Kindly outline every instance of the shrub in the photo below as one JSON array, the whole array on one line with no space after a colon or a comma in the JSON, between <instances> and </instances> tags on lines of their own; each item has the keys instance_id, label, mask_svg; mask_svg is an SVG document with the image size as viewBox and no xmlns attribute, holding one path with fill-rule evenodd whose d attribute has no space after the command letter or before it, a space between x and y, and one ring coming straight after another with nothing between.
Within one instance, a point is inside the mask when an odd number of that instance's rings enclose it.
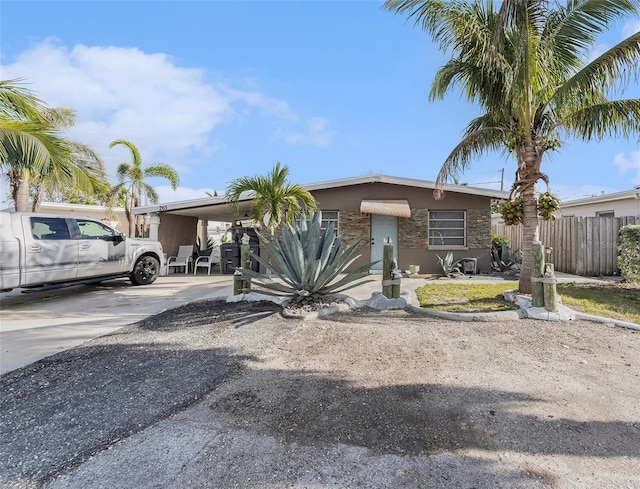
<instances>
[{"instance_id":1,"label":"shrub","mask_svg":"<svg viewBox=\"0 0 640 489\"><path fill-rule=\"evenodd\" d=\"M640 225L628 225L620 228L619 235L619 242L617 263L622 276L629 281L640 282Z\"/></svg>"},{"instance_id":2,"label":"shrub","mask_svg":"<svg viewBox=\"0 0 640 489\"><path fill-rule=\"evenodd\" d=\"M511 253L510 247L506 244L503 243L499 251L496 247L492 247L492 259L491 257L492 268L498 271L515 274L520 271L522 260L522 252L518 249Z\"/></svg>"},{"instance_id":3,"label":"shrub","mask_svg":"<svg viewBox=\"0 0 640 489\"><path fill-rule=\"evenodd\" d=\"M287 223L282 230L282 238L266 233L258 233L258 238L268 251L273 262L251 253L251 257L260 263L280 281L275 281L267 275L243 268L242 273L254 279L257 284L267 289L276 295L288 295L298 299L313 298L343 291L361 284L354 282L368 275L370 267L376 262L368 263L349 272L342 278L336 279L360 254L366 243L363 239L358 239L343 248L342 235L335 236L334 225L330 224L325 230L321 228L322 212L318 211L308 218L304 214L292 225Z\"/></svg>"}]
</instances>

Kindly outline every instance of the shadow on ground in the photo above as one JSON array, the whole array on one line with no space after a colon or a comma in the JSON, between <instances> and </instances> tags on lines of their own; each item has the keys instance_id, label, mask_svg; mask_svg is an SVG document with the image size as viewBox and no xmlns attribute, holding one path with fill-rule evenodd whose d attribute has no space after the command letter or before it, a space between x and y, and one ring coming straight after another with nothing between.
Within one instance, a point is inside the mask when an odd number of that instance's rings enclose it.
<instances>
[{"instance_id":1,"label":"shadow on ground","mask_svg":"<svg viewBox=\"0 0 640 489\"><path fill-rule=\"evenodd\" d=\"M83 346L64 351L0 377L0 439L0 471L4 480L29 480L41 483L78 465L104 448L169 416L198 401L224 380L240 370L248 358L222 348L211 347L217 334L231 326L245 325L278 312L279 308L268 303L229 305L220 300L192 304L163 313L89 342Z\"/></svg>"}]
</instances>

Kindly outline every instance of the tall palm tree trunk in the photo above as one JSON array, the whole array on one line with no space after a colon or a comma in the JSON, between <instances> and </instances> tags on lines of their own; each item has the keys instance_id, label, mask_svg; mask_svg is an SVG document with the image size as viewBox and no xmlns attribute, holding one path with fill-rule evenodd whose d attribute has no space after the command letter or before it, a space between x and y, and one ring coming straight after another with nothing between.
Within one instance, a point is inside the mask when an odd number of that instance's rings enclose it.
<instances>
[{"instance_id":1,"label":"tall palm tree trunk","mask_svg":"<svg viewBox=\"0 0 640 489\"><path fill-rule=\"evenodd\" d=\"M522 193L523 201L523 234L522 251L523 255L519 283L519 291L524 294L531 294L532 290L531 283L531 252L533 242L538 240L538 229L537 208L536 189L534 184L529 187Z\"/></svg>"},{"instance_id":2,"label":"tall palm tree trunk","mask_svg":"<svg viewBox=\"0 0 640 489\"><path fill-rule=\"evenodd\" d=\"M541 177L540 168L543 151L539 144L532 143L524 145L518 152L520 187L520 192L523 199L523 233L522 250L523 256L519 284L519 291L524 294L531 294L532 290L531 283L531 253L533 241L539 241L538 215L536 191L536 181Z\"/></svg>"},{"instance_id":3,"label":"tall palm tree trunk","mask_svg":"<svg viewBox=\"0 0 640 489\"><path fill-rule=\"evenodd\" d=\"M29 193L29 180L23 171L19 175L16 179L13 188L13 197L15 205L15 210L18 212L29 212L30 210L29 202L30 198Z\"/></svg>"},{"instance_id":4,"label":"tall palm tree trunk","mask_svg":"<svg viewBox=\"0 0 640 489\"><path fill-rule=\"evenodd\" d=\"M129 210L128 206L126 207L125 208L125 214L129 224L129 237L135 237L136 225L135 215Z\"/></svg>"}]
</instances>

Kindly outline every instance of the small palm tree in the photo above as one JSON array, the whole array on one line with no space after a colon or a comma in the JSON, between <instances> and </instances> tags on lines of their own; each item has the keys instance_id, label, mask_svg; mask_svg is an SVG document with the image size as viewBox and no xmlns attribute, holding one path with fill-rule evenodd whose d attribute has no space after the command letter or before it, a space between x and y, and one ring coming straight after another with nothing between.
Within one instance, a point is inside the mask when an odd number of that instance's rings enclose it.
<instances>
[{"instance_id":1,"label":"small palm tree","mask_svg":"<svg viewBox=\"0 0 640 489\"><path fill-rule=\"evenodd\" d=\"M282 166L277 162L270 174L254 177L243 177L233 180L229 185L225 194L225 198L235 212L238 212L241 195L246 192L251 192L253 199L252 218L257 222L262 222L263 217L267 216L267 227L272 235L285 217L287 224L293 224L300 215L303 209L309 213L315 211L317 207L314 199L310 192L300 185L288 183L287 179L289 171L287 166Z\"/></svg>"},{"instance_id":2,"label":"small palm tree","mask_svg":"<svg viewBox=\"0 0 640 489\"><path fill-rule=\"evenodd\" d=\"M133 143L123 139L119 139L113 141L110 145L110 149L117 145L125 145L131 152L133 161L131 163L122 163L117 167L118 184L112 188L110 195L118 195L124 190L126 191L125 200L125 214L129 222L129 236L135 236L136 222L132 213L132 209L137 206L148 201L154 204L158 203L158 196L154 188L144 181L146 177L161 177L166 179L170 182L172 190L175 190L179 184L179 177L176 171L170 166L166 164L154 164L143 168L139 151Z\"/></svg>"},{"instance_id":3,"label":"small palm tree","mask_svg":"<svg viewBox=\"0 0 640 489\"><path fill-rule=\"evenodd\" d=\"M593 60L586 63L597 37L614 22L629 15L638 15L640 0L567 0L566 6L544 0L504 0L500 3L489 0L386 0L385 8L409 16L430 35L451 58L435 75L429 99L441 99L456 86L472 101L479 104L484 114L469 123L462 140L447 157L437 177L438 187L468 167L472 157L494 151L503 151L515 157L517 168L511 196L521 195L523 202L523 253L520 289L523 293L531 293L531 250L533 242L538 239L538 217L535 185L540 179L549 185L548 177L540 171L545 152L561 147L561 138L571 137L586 141L615 136L630 136L640 134L640 99L610 100L606 96L632 77L639 78L640 54L640 32L632 35Z\"/></svg>"}]
</instances>

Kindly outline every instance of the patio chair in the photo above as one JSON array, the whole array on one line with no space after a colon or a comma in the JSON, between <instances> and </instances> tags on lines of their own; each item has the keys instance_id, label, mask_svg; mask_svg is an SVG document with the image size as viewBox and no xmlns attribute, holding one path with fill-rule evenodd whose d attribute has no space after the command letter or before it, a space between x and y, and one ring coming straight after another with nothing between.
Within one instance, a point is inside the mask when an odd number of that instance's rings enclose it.
<instances>
[{"instance_id":1,"label":"patio chair","mask_svg":"<svg viewBox=\"0 0 640 489\"><path fill-rule=\"evenodd\" d=\"M167 274L169 274L172 267L184 267L186 275L189 271L189 266L192 262L192 258L194 246L192 245L183 245L179 247L178 255L169 257L167 261Z\"/></svg>"},{"instance_id":2,"label":"patio chair","mask_svg":"<svg viewBox=\"0 0 640 489\"><path fill-rule=\"evenodd\" d=\"M222 274L221 265L221 254L219 248L213 248L215 249L201 251L194 264L194 275L196 275L198 268L207 268L209 276L211 273L211 268L216 266L217 264Z\"/></svg>"}]
</instances>

